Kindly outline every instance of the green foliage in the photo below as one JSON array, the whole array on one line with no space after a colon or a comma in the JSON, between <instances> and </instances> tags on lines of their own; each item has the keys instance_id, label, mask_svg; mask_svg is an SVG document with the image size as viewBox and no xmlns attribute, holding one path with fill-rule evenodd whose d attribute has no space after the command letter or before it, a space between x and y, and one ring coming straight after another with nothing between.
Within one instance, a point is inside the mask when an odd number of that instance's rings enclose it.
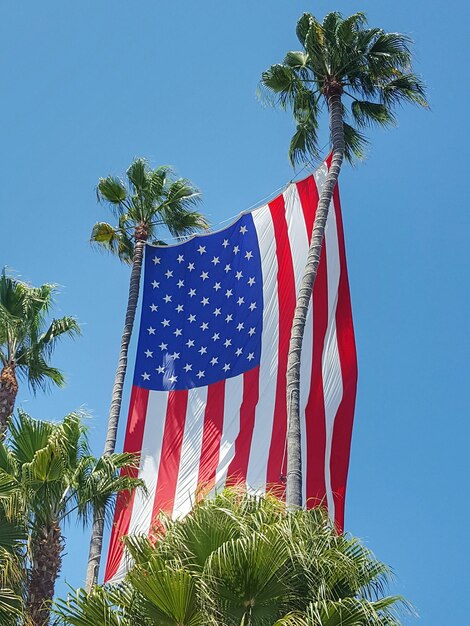
<instances>
[{"instance_id":1,"label":"green foliage","mask_svg":"<svg viewBox=\"0 0 470 626\"><path fill-rule=\"evenodd\" d=\"M152 170L144 159L136 159L128 168L126 182L112 176L100 179L97 189L98 200L108 205L118 222L116 226L103 222L97 222L92 230L91 242L115 255L124 263L132 263L135 236L138 231L138 237L153 243L158 243L157 234L162 227L175 237L186 237L199 230L207 229L208 225L204 217L195 209L200 199L200 192L185 178L174 179L171 168L164 166Z\"/></svg>"},{"instance_id":2,"label":"green foliage","mask_svg":"<svg viewBox=\"0 0 470 626\"><path fill-rule=\"evenodd\" d=\"M273 65L262 74L261 82L266 99L284 109L291 109L297 129L290 144L289 153L292 164L319 156L318 135L318 119L330 96L334 93L351 102L350 110L343 109L345 128L346 157L350 160L363 157L367 143L361 133L362 129L372 126L389 127L397 122L393 111L400 105L409 102L426 108L425 89L421 80L412 70L411 40L405 35L398 33L388 33L378 28L368 28L366 16L362 13L357 13L345 18L338 12L331 12L320 23L311 13L304 13L297 23L297 35L303 50L287 52L283 63Z\"/></svg>"},{"instance_id":3,"label":"green foliage","mask_svg":"<svg viewBox=\"0 0 470 626\"><path fill-rule=\"evenodd\" d=\"M33 391L46 388L50 382L61 387L64 383L63 373L51 366L49 360L59 340L66 336L75 337L80 334L80 328L76 320L72 317L67 316L47 322L47 317L52 307L57 286L50 284L45 284L39 287L34 287L6 275L5 269L0 276L0 363L4 366L8 364L14 366L16 371L28 382Z\"/></svg>"},{"instance_id":4,"label":"green foliage","mask_svg":"<svg viewBox=\"0 0 470 626\"><path fill-rule=\"evenodd\" d=\"M391 573L357 539L337 533L322 509L287 513L284 503L272 496L257 497L239 489L228 489L214 497L201 500L184 519L175 521L162 515L155 528L153 541L143 537L127 537L125 541L133 565L124 582L114 586L96 587L88 596L82 589L57 603L56 612L60 624L72 626L153 626L158 623L167 626L196 626L200 624L223 626L399 626L396 608L403 604L400 598L383 595Z\"/></svg>"}]
</instances>

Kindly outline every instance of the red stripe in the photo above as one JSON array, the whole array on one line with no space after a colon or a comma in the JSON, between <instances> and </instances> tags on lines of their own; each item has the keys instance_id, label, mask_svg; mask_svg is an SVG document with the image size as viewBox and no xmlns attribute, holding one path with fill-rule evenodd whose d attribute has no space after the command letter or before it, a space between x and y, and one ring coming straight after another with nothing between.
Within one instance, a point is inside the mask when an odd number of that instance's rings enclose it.
<instances>
[{"instance_id":1,"label":"red stripe","mask_svg":"<svg viewBox=\"0 0 470 626\"><path fill-rule=\"evenodd\" d=\"M171 516L173 510L180 465L180 461L188 401L188 390L168 391L168 399L160 460L152 516L153 522L162 511Z\"/></svg>"},{"instance_id":2,"label":"red stripe","mask_svg":"<svg viewBox=\"0 0 470 626\"><path fill-rule=\"evenodd\" d=\"M205 411L198 480L198 487L200 494L207 493L211 490L215 483L216 471L218 466L220 454L220 445L223 427L224 415L225 383L225 379L208 386L208 390Z\"/></svg>"},{"instance_id":3,"label":"red stripe","mask_svg":"<svg viewBox=\"0 0 470 626\"><path fill-rule=\"evenodd\" d=\"M226 485L233 485L239 482L245 482L247 474L253 433L255 421L255 413L259 398L259 366L243 374L243 398L240 410L240 429L234 445L235 449L234 456L228 467Z\"/></svg>"},{"instance_id":4,"label":"red stripe","mask_svg":"<svg viewBox=\"0 0 470 626\"><path fill-rule=\"evenodd\" d=\"M267 467L267 489L277 485L282 486L284 482L281 477L286 454L287 407L286 400L286 376L289 342L296 301L294 272L286 219L284 198L282 195L269 204L269 207L274 228L278 269L277 277L279 320L278 364L276 394L272 435Z\"/></svg>"},{"instance_id":5,"label":"red stripe","mask_svg":"<svg viewBox=\"0 0 470 626\"><path fill-rule=\"evenodd\" d=\"M343 383L343 397L338 409L334 424L331 455L330 472L331 485L335 504L335 519L338 529L342 531L344 524L345 495L349 462L357 382L357 362L346 259L343 227L338 187L336 187L333 196L337 225L340 265L341 270L338 291L338 300L336 314L336 324L338 347Z\"/></svg>"},{"instance_id":6,"label":"red stripe","mask_svg":"<svg viewBox=\"0 0 470 626\"><path fill-rule=\"evenodd\" d=\"M108 554L104 578L105 582L113 577L116 573L123 557L124 545L121 538L128 533L134 502L134 493L121 492L117 498ZM134 386L132 388L124 446L124 451L137 454L141 453L148 401L149 391L145 389ZM138 468L129 469L126 473L133 477L138 477Z\"/></svg>"}]
</instances>

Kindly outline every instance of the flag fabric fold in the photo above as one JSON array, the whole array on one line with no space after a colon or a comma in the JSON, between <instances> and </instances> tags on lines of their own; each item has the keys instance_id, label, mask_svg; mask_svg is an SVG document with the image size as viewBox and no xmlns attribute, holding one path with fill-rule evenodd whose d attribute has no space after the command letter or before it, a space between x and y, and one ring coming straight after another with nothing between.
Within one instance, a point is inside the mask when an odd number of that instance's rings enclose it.
<instances>
[{"instance_id":1,"label":"flag fabric fold","mask_svg":"<svg viewBox=\"0 0 470 626\"><path fill-rule=\"evenodd\" d=\"M117 501L104 580L118 581L129 567L122 540L125 534L149 534L161 510L174 518L187 514L199 495L240 481L259 493L272 489L283 496L287 463L286 367L290 335L297 294L305 265L318 199L328 168L327 161L301 182L291 183L278 198L242 216L224 230L196 237L175 246L146 247L141 320L124 450L140 454L140 466L133 472L145 481L148 493L121 494ZM324 505L341 530L344 520L344 505L357 380L356 356L339 195L336 187L329 212L323 248L303 340L300 385L302 441L303 496L307 506Z\"/></svg>"}]
</instances>

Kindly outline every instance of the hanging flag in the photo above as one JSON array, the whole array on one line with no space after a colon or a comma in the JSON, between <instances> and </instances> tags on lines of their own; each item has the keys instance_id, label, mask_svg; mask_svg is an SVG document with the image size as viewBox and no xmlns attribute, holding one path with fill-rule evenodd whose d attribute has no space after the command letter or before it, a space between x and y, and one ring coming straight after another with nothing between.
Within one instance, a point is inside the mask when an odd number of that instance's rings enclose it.
<instances>
[{"instance_id":1,"label":"hanging flag","mask_svg":"<svg viewBox=\"0 0 470 626\"><path fill-rule=\"evenodd\" d=\"M186 515L201 492L242 481L255 491L285 490L287 410L286 405L286 372L289 341L297 294L305 265L318 199L328 168L326 161L316 172L300 182L290 184L280 196L264 206L242 215L226 229L206 235L198 235L176 246L146 247L141 320L133 384L124 450L140 454L140 466L134 473L145 481L149 495L139 492L118 497L104 580L121 580L128 566L121 537L127 534L150 534L154 520L162 510L174 518ZM336 188L329 214L323 248L303 339L300 394L302 435L303 497L308 506L325 505L339 528L343 527L345 494L357 378L356 357L339 196Z\"/></svg>"}]
</instances>

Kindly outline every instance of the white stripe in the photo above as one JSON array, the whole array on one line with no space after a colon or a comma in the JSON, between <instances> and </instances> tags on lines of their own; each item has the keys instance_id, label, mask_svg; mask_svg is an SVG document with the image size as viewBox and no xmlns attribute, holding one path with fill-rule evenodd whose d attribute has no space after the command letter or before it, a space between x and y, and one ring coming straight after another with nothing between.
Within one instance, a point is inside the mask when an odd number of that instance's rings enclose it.
<instances>
[{"instance_id":1,"label":"white stripe","mask_svg":"<svg viewBox=\"0 0 470 626\"><path fill-rule=\"evenodd\" d=\"M334 422L343 394L343 385L341 367L338 349L336 329L336 313L340 272L340 264L336 218L333 201L330 206L326 228L325 237L327 268L328 294L328 323L322 359L322 370L325 410L326 430L325 463L325 479L328 510L330 518L334 520L335 516L335 508L331 484L330 465Z\"/></svg>"},{"instance_id":2,"label":"white stripe","mask_svg":"<svg viewBox=\"0 0 470 626\"><path fill-rule=\"evenodd\" d=\"M142 534L147 535L151 527L153 506L155 494L166 414L168 394L160 391L150 391L148 397L147 411L146 415L138 475L145 483L148 491L148 496L141 490L136 490L133 503L131 518L129 524L129 534ZM125 548L120 563L115 574L110 582L117 582L123 578L132 564Z\"/></svg>"},{"instance_id":3,"label":"white stripe","mask_svg":"<svg viewBox=\"0 0 470 626\"><path fill-rule=\"evenodd\" d=\"M256 408L252 442L247 473L247 483L250 488L265 492L266 486L267 466L273 425L277 380L279 332L279 321L277 287L277 278L278 266L277 262L274 229L268 204L252 213L254 223L257 233L261 259L263 287L263 326L259 381L259 402Z\"/></svg>"},{"instance_id":4,"label":"white stripe","mask_svg":"<svg viewBox=\"0 0 470 626\"><path fill-rule=\"evenodd\" d=\"M305 269L309 246L304 215L298 192L297 185L291 184L284 194L288 231L294 272L296 295L297 296ZM302 486L303 502L306 502L307 453L306 440L306 424L305 413L310 391L312 359L313 326L312 311L312 304L310 300L302 344L300 382L300 416L301 438L302 478Z\"/></svg>"},{"instance_id":5,"label":"white stripe","mask_svg":"<svg viewBox=\"0 0 470 626\"><path fill-rule=\"evenodd\" d=\"M226 380L225 387L224 415L220 449L219 462L216 473L215 489L217 490L223 486L227 477L227 470L234 456L235 450L235 442L240 430L240 409L243 398L243 374Z\"/></svg>"},{"instance_id":6,"label":"white stripe","mask_svg":"<svg viewBox=\"0 0 470 626\"><path fill-rule=\"evenodd\" d=\"M207 399L207 386L196 388L188 390L188 403L181 452L179 469L172 518L176 519L185 515L190 511L195 501L198 484L198 480L204 424L204 416Z\"/></svg>"}]
</instances>

